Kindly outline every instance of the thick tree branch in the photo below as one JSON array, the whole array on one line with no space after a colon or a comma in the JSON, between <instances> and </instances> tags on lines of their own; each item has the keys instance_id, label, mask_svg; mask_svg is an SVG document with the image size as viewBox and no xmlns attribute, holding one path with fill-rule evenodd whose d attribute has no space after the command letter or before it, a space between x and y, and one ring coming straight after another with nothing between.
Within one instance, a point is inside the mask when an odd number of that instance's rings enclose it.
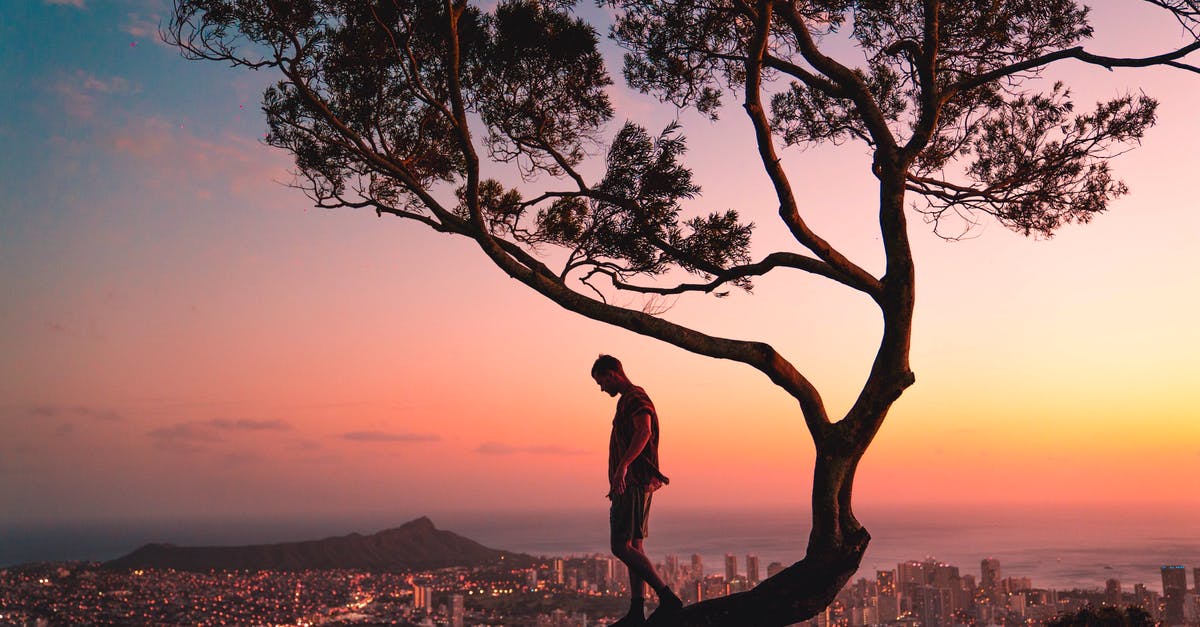
<instances>
[{"instance_id":1,"label":"thick tree branch","mask_svg":"<svg viewBox=\"0 0 1200 627\"><path fill-rule=\"evenodd\" d=\"M689 292L703 292L710 293L729 282L744 278L763 275L776 268L783 267L797 269L828 278L848 286L857 289L850 278L839 274L829 265L815 258L786 252L776 252L768 255L760 262L731 267L722 271L712 281L705 283L687 283L667 288L662 287L634 285L619 280L615 274L606 272L610 277L614 286L619 289L642 293L662 295L674 295ZM879 295L872 294L873 299Z\"/></svg>"},{"instance_id":2,"label":"thick tree branch","mask_svg":"<svg viewBox=\"0 0 1200 627\"><path fill-rule=\"evenodd\" d=\"M936 0L923 0L924 37L916 58L916 66L920 92L919 100L920 108L917 121L912 135L902 151L904 163L908 163L922 150L927 146L937 125L941 101L938 87L937 62L940 53L939 20L940 2Z\"/></svg>"},{"instance_id":3,"label":"thick tree branch","mask_svg":"<svg viewBox=\"0 0 1200 627\"><path fill-rule=\"evenodd\" d=\"M854 102L861 118L875 143L888 150L896 149L896 142L883 113L864 82L855 72L821 52L805 22L794 3L777 0L771 4L776 5L797 40L801 54L812 66L847 92L847 96Z\"/></svg>"},{"instance_id":4,"label":"thick tree branch","mask_svg":"<svg viewBox=\"0 0 1200 627\"><path fill-rule=\"evenodd\" d=\"M966 78L951 85L943 96L943 100L956 93L972 89L999 79L1039 68L1061 60L1074 59L1111 70L1117 67L1129 67L1133 68L1165 65L1200 73L1200 68L1177 61L1200 49L1200 40L1174 51L1150 57L1132 58L1111 57L1089 53L1080 46L1049 53L1038 57L996 69L979 75Z\"/></svg>"},{"instance_id":5,"label":"thick tree branch","mask_svg":"<svg viewBox=\"0 0 1200 627\"><path fill-rule=\"evenodd\" d=\"M770 20L773 13L773 2L766 0L760 4L755 36L748 51L744 107L754 126L761 161L773 184L780 203L779 214L795 238L841 275L851 281L851 286L877 299L881 289L878 280L845 257L810 229L800 215L796 199L787 176L775 151L773 138L761 99L761 60L766 51Z\"/></svg>"}]
</instances>

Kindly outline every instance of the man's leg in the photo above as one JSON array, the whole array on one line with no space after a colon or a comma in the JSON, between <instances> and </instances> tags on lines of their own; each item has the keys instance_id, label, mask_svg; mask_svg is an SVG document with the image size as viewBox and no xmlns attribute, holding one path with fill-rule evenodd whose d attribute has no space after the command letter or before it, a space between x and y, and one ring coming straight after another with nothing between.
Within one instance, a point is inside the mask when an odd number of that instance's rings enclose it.
<instances>
[{"instance_id":1,"label":"man's leg","mask_svg":"<svg viewBox=\"0 0 1200 627\"><path fill-rule=\"evenodd\" d=\"M626 565L629 576L629 587L631 595L630 608L626 616L614 623L612 627L622 627L640 625L644 622L645 587L643 578L639 574L637 567L630 563L629 558L631 554L630 545L630 540L614 534L611 540L611 549L613 554Z\"/></svg>"},{"instance_id":2,"label":"man's leg","mask_svg":"<svg viewBox=\"0 0 1200 627\"><path fill-rule=\"evenodd\" d=\"M654 564L643 549L642 538L635 538L628 541L618 542L618 538L613 538L612 546L613 554L629 568L630 589L640 605L645 602L640 598L644 594L642 583L647 583L659 597L659 606L650 617L661 614L671 614L683 607L683 602L666 584L654 569Z\"/></svg>"},{"instance_id":3,"label":"man's leg","mask_svg":"<svg viewBox=\"0 0 1200 627\"><path fill-rule=\"evenodd\" d=\"M635 535L635 516L632 496L628 490L623 494L613 496L610 512L610 542L612 553L626 565L629 573L631 599L628 613L610 627L639 627L645 623L644 604L645 592L642 578L636 567L630 565L628 560L630 539Z\"/></svg>"}]
</instances>

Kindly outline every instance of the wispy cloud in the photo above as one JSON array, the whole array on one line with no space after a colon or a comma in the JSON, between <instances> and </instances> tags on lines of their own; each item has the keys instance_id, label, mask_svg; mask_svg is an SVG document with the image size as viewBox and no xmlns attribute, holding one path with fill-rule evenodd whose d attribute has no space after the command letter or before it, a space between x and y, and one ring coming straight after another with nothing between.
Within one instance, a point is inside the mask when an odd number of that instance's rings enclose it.
<instances>
[{"instance_id":1,"label":"wispy cloud","mask_svg":"<svg viewBox=\"0 0 1200 627\"><path fill-rule=\"evenodd\" d=\"M355 431L344 433L341 437L345 440L355 442L431 442L441 440L440 436L433 434L409 433L395 433L379 431Z\"/></svg>"},{"instance_id":2,"label":"wispy cloud","mask_svg":"<svg viewBox=\"0 0 1200 627\"><path fill-rule=\"evenodd\" d=\"M37 405L27 409L28 413L34 416L46 418L80 417L112 422L124 420L123 415L111 410L94 408L81 405L71 406L45 405Z\"/></svg>"},{"instance_id":3,"label":"wispy cloud","mask_svg":"<svg viewBox=\"0 0 1200 627\"><path fill-rule=\"evenodd\" d=\"M98 98L102 96L106 97L135 94L142 90L139 86L120 76L100 77L82 70L76 70L75 72L60 78L53 84L53 91L58 94L68 115L78 120L92 120L96 115Z\"/></svg>"},{"instance_id":4,"label":"wispy cloud","mask_svg":"<svg viewBox=\"0 0 1200 627\"><path fill-rule=\"evenodd\" d=\"M266 431L287 431L292 429L291 425L283 421L277 420L228 419L218 418L204 421L189 421L152 430L147 434L160 449L175 452L191 453L201 450L207 446L230 442L228 434L235 432Z\"/></svg>"},{"instance_id":5,"label":"wispy cloud","mask_svg":"<svg viewBox=\"0 0 1200 627\"><path fill-rule=\"evenodd\" d=\"M488 455L505 455L522 454L568 456L584 455L590 452L582 449L573 449L555 445L535 445L515 446L489 441L483 443L474 450L478 453Z\"/></svg>"},{"instance_id":6,"label":"wispy cloud","mask_svg":"<svg viewBox=\"0 0 1200 627\"><path fill-rule=\"evenodd\" d=\"M158 37L161 18L157 15L146 15L139 13L128 13L122 27L123 32L138 38L151 39L158 43L164 43Z\"/></svg>"},{"instance_id":7,"label":"wispy cloud","mask_svg":"<svg viewBox=\"0 0 1200 627\"><path fill-rule=\"evenodd\" d=\"M61 5L70 6L81 9L85 8L85 0L44 0L44 3L50 5Z\"/></svg>"},{"instance_id":8,"label":"wispy cloud","mask_svg":"<svg viewBox=\"0 0 1200 627\"><path fill-rule=\"evenodd\" d=\"M261 431L266 430L283 431L292 429L292 425L280 420L263 420L241 419L236 420L224 419L214 419L208 422L215 427L226 430L240 430Z\"/></svg>"},{"instance_id":9,"label":"wispy cloud","mask_svg":"<svg viewBox=\"0 0 1200 627\"><path fill-rule=\"evenodd\" d=\"M272 181L290 181L288 158L280 151L275 151L261 144L254 138L229 132L202 137L183 125L158 117L130 119L121 127L114 130L108 140L112 150L120 155L138 160L146 166L148 177L162 185L177 188L182 185L210 187L216 185L237 191L273 185Z\"/></svg>"}]
</instances>

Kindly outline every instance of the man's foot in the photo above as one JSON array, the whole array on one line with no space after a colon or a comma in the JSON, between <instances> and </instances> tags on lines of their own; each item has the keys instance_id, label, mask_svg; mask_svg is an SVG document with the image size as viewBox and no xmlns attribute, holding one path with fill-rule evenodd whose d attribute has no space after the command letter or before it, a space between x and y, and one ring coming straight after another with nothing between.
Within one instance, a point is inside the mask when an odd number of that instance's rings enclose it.
<instances>
[{"instance_id":1,"label":"man's foot","mask_svg":"<svg viewBox=\"0 0 1200 627\"><path fill-rule=\"evenodd\" d=\"M647 620L647 624L653 624L657 621L660 621L678 613L682 609L683 605L682 601L673 593L669 592L660 596L658 607L651 614Z\"/></svg>"}]
</instances>

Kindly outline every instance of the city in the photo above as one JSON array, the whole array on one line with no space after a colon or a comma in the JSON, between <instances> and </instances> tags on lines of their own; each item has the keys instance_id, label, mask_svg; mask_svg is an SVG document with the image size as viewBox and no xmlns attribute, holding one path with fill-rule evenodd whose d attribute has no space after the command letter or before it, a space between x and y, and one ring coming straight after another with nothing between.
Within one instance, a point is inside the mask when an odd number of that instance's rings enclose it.
<instances>
[{"instance_id":1,"label":"city","mask_svg":"<svg viewBox=\"0 0 1200 627\"><path fill-rule=\"evenodd\" d=\"M532 568L510 568L503 565L403 573L378 573L336 570L291 572L259 571L219 571L196 573L168 570L110 570L95 562L32 564L0 570L0 625L113 624L147 624L232 625L265 624L306 626L328 624L440 626L579 627L608 624L623 613L628 592L625 567L612 556L598 555L541 558ZM1103 589L1056 590L1036 587L1028 577L1004 576L999 559L982 558L978 576L961 572L959 567L929 558L898 563L895 570L881 570L849 583L825 612L799 625L806 627L855 627L873 625L916 627L1039 624L1091 607L1137 607L1164 627L1200 625L1196 586L1188 589L1186 568L1180 564L1161 567L1161 592L1137 582L1130 588L1110 578ZM762 572L756 555L747 555L740 569L738 555L726 554L722 572L710 572L698 554L685 561L669 554L657 567L688 604L741 591L758 585ZM765 567L766 578L785 568L774 561ZM1193 569L1193 584L1200 580L1199 567Z\"/></svg>"}]
</instances>

